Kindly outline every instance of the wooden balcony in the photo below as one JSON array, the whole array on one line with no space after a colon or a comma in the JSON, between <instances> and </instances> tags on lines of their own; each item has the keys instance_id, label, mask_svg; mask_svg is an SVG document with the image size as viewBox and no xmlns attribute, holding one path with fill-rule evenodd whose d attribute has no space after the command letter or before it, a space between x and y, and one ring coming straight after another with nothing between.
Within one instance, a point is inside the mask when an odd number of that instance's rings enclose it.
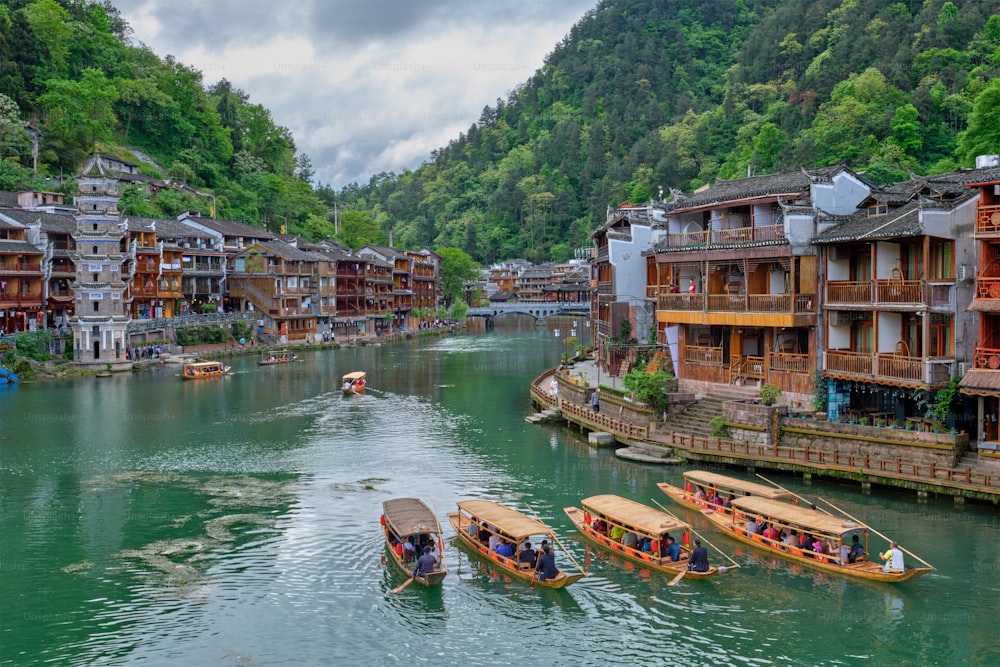
<instances>
[{"instance_id":1,"label":"wooden balcony","mask_svg":"<svg viewBox=\"0 0 1000 667\"><path fill-rule=\"evenodd\" d=\"M831 281L827 283L827 294L826 303L831 304L867 305L876 303L889 304L903 304L924 303L924 281L918 280L908 280L878 279L874 281Z\"/></svg>"},{"instance_id":2,"label":"wooden balcony","mask_svg":"<svg viewBox=\"0 0 1000 667\"><path fill-rule=\"evenodd\" d=\"M798 373L812 373L812 366L809 354L787 353L772 353L768 359L768 366L769 370L774 371Z\"/></svg>"},{"instance_id":3,"label":"wooden balcony","mask_svg":"<svg viewBox=\"0 0 1000 667\"><path fill-rule=\"evenodd\" d=\"M925 383L926 360L922 358L886 353L860 353L843 350L826 350L825 370L832 374L855 377L862 379L895 382L903 381L912 384Z\"/></svg>"},{"instance_id":4,"label":"wooden balcony","mask_svg":"<svg viewBox=\"0 0 1000 667\"><path fill-rule=\"evenodd\" d=\"M667 245L672 247L745 244L766 241L784 240L784 233L783 224L752 227L747 227L709 230L667 234Z\"/></svg>"},{"instance_id":5,"label":"wooden balcony","mask_svg":"<svg viewBox=\"0 0 1000 667\"><path fill-rule=\"evenodd\" d=\"M691 363L704 364L718 366L722 366L723 354L723 347L687 345L684 350L684 361Z\"/></svg>"},{"instance_id":6,"label":"wooden balcony","mask_svg":"<svg viewBox=\"0 0 1000 667\"><path fill-rule=\"evenodd\" d=\"M1000 370L1000 348L984 347L977 344L975 348L974 365L974 369L989 370Z\"/></svg>"},{"instance_id":7,"label":"wooden balcony","mask_svg":"<svg viewBox=\"0 0 1000 667\"><path fill-rule=\"evenodd\" d=\"M671 311L757 312L764 313L815 313L816 295L802 294L689 294L665 294L661 292L656 298L658 310Z\"/></svg>"},{"instance_id":8,"label":"wooden balcony","mask_svg":"<svg viewBox=\"0 0 1000 667\"><path fill-rule=\"evenodd\" d=\"M985 206L981 205L977 207L976 218L976 227L975 231L976 235L993 236L1000 236L1000 205L993 205Z\"/></svg>"},{"instance_id":9,"label":"wooden balcony","mask_svg":"<svg viewBox=\"0 0 1000 667\"><path fill-rule=\"evenodd\" d=\"M1000 277L987 277L981 276L976 279L976 294L975 298L980 299L1000 299Z\"/></svg>"}]
</instances>

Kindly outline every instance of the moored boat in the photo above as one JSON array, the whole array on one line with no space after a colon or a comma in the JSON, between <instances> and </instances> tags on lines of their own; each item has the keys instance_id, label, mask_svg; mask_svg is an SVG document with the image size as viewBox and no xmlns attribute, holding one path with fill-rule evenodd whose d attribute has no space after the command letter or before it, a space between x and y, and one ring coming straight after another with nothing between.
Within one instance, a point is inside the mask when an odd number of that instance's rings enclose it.
<instances>
[{"instance_id":1,"label":"moored boat","mask_svg":"<svg viewBox=\"0 0 1000 667\"><path fill-rule=\"evenodd\" d=\"M507 506L488 500L466 500L458 503L458 511L448 513L448 519L463 544L476 555L488 561L506 573L518 579L549 588L564 588L586 575L582 572L570 574L560 571L555 577L542 579L536 574L536 563L520 562L519 553L522 543L529 542L536 547L547 539L553 550L558 542L554 531L543 523ZM512 545L514 552L512 556L500 555L491 545L491 537L495 545L506 542Z\"/></svg>"},{"instance_id":2,"label":"moored boat","mask_svg":"<svg viewBox=\"0 0 1000 667\"><path fill-rule=\"evenodd\" d=\"M366 373L362 371L349 372L342 377L342 392L346 395L359 394L365 392L366 382Z\"/></svg>"},{"instance_id":3,"label":"moored boat","mask_svg":"<svg viewBox=\"0 0 1000 667\"><path fill-rule=\"evenodd\" d=\"M701 513L727 535L758 549L830 573L874 581L895 582L908 580L933 571L932 567L904 567L893 571L879 562L871 560L868 546L870 527L847 518L840 518L808 507L796 506L771 498L748 496L732 501L733 512L728 514L706 509ZM862 551L860 555L852 558L849 554L855 535ZM777 532L773 537L764 536L768 524Z\"/></svg>"},{"instance_id":4,"label":"moored boat","mask_svg":"<svg viewBox=\"0 0 1000 667\"><path fill-rule=\"evenodd\" d=\"M677 503L694 510L712 509L724 513L730 513L729 506L734 499L750 496L767 498L775 500L790 499L794 505L794 495L789 491L712 472L699 470L691 470L683 473L684 483L683 489L662 481L656 485Z\"/></svg>"},{"instance_id":5,"label":"moored boat","mask_svg":"<svg viewBox=\"0 0 1000 667\"><path fill-rule=\"evenodd\" d=\"M204 379L214 377L220 377L226 374L231 368L217 361L203 361L201 362L191 362L183 364L183 369L180 375L184 380L199 379Z\"/></svg>"},{"instance_id":6,"label":"moored boat","mask_svg":"<svg viewBox=\"0 0 1000 667\"><path fill-rule=\"evenodd\" d=\"M293 352L289 350L276 350L278 351L268 352L263 354L261 360L257 363L260 365L269 365L293 362L293 361L297 360L297 355Z\"/></svg>"},{"instance_id":7,"label":"moored boat","mask_svg":"<svg viewBox=\"0 0 1000 667\"><path fill-rule=\"evenodd\" d=\"M704 571L688 570L694 539L689 525L664 512L616 495L603 494L581 500L582 508L568 507L563 509L581 534L591 543L655 570L669 574L677 574L685 572L687 577L703 578L712 577L727 572L727 567L710 566ZM676 561L668 552L668 536L673 538L679 549ZM617 539L611 535L619 530L635 536L635 543L623 536Z\"/></svg>"},{"instance_id":8,"label":"moored boat","mask_svg":"<svg viewBox=\"0 0 1000 667\"><path fill-rule=\"evenodd\" d=\"M388 561L393 563L395 568L424 586L429 587L440 585L448 572L445 560L444 544L440 525L434 512L421 500L414 498L398 498L385 501L383 505L382 523L385 539L385 547ZM438 561L433 571L424 575L414 576L416 560L425 545L438 550ZM403 547L407 542L414 547L412 551Z\"/></svg>"}]
</instances>

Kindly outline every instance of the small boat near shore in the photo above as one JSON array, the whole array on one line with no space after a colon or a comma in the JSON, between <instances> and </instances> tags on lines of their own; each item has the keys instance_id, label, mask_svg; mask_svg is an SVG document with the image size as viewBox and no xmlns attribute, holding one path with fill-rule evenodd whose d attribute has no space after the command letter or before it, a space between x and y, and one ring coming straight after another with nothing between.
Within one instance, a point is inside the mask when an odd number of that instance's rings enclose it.
<instances>
[{"instance_id":1,"label":"small boat near shore","mask_svg":"<svg viewBox=\"0 0 1000 667\"><path fill-rule=\"evenodd\" d=\"M728 513L707 509L702 509L702 514L724 533L759 550L791 560L804 565L834 574L874 581L899 582L918 577L933 571L932 567L917 567L907 566L899 570L889 570L880 563L869 559L869 532L875 532L870 527L848 518L837 517L818 510L760 496L746 496L732 501L732 512ZM852 561L847 553L854 536L858 538L864 553ZM772 525L779 535L774 538L766 537L763 533L766 525ZM798 538L798 544L786 544L780 537L788 533Z\"/></svg>"},{"instance_id":2,"label":"small boat near shore","mask_svg":"<svg viewBox=\"0 0 1000 667\"><path fill-rule=\"evenodd\" d=\"M217 361L202 361L200 362L189 362L184 364L180 377L186 380L204 379L223 376L232 368Z\"/></svg>"},{"instance_id":3,"label":"small boat near shore","mask_svg":"<svg viewBox=\"0 0 1000 667\"><path fill-rule=\"evenodd\" d=\"M271 352L264 353L258 364L261 365L272 365L292 362L298 359L297 355L293 352L289 350L279 350Z\"/></svg>"},{"instance_id":4,"label":"small boat near shore","mask_svg":"<svg viewBox=\"0 0 1000 667\"><path fill-rule=\"evenodd\" d=\"M685 572L687 577L700 578L710 578L724 573L730 568L710 566L706 571L687 570L694 539L689 525L664 512L616 495L605 494L590 497L581 501L582 509L575 507L563 508L567 515L586 540L608 551L618 554L659 572L675 575ZM611 532L617 528L636 535L636 546L630 546L619 540L611 537ZM672 537L680 549L679 558L675 561L666 553L668 536ZM650 546L648 551L640 547L647 540Z\"/></svg>"},{"instance_id":5,"label":"small boat near shore","mask_svg":"<svg viewBox=\"0 0 1000 667\"><path fill-rule=\"evenodd\" d=\"M658 488L679 504L694 510L713 509L718 512L729 513L726 503L741 497L753 496L779 500L791 499L791 504L795 504L794 494L786 490L702 470L691 470L683 473L684 487L680 488L665 482L657 483ZM718 503L713 499L719 498Z\"/></svg>"},{"instance_id":6,"label":"small boat near shore","mask_svg":"<svg viewBox=\"0 0 1000 667\"><path fill-rule=\"evenodd\" d=\"M365 371L356 371L345 374L342 378L342 393L345 395L354 395L364 393L367 379Z\"/></svg>"},{"instance_id":7,"label":"small boat near shore","mask_svg":"<svg viewBox=\"0 0 1000 667\"><path fill-rule=\"evenodd\" d=\"M434 512L422 501L416 498L397 498L384 501L381 522L384 533L387 559L395 568L425 587L440 586L448 572L445 560L444 544L440 525ZM439 560L433 572L420 576L413 576L416 560L423 547L428 545L439 550ZM406 542L414 546L412 551L402 548Z\"/></svg>"},{"instance_id":8,"label":"small boat near shore","mask_svg":"<svg viewBox=\"0 0 1000 667\"><path fill-rule=\"evenodd\" d=\"M516 552L522 543L529 541L536 547L544 540L548 540L552 549L559 543L554 531L543 523L507 506L488 500L466 500L458 503L458 511L449 513L447 517L462 543L473 553L515 578L536 585L556 589L565 588L585 576L584 572L570 574L560 571L554 578L542 579L537 578L534 564L519 562L519 556ZM516 553L511 557L500 555L490 548L490 536L512 543Z\"/></svg>"}]
</instances>

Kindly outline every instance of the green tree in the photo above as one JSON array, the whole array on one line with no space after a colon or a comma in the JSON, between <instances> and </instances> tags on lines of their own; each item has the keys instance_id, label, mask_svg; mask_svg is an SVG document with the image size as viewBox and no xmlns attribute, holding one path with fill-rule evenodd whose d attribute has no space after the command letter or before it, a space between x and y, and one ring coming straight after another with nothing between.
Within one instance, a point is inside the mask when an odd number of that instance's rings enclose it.
<instances>
[{"instance_id":1,"label":"green tree","mask_svg":"<svg viewBox=\"0 0 1000 667\"><path fill-rule=\"evenodd\" d=\"M0 93L0 159L11 157L17 158L30 152L31 143L20 116L20 111L16 102L5 94Z\"/></svg>"},{"instance_id":2,"label":"green tree","mask_svg":"<svg viewBox=\"0 0 1000 667\"><path fill-rule=\"evenodd\" d=\"M442 287L445 303L451 304L460 300L464 293L464 282L476 279L478 275L478 267L472 257L459 248L445 247L434 250L441 258Z\"/></svg>"},{"instance_id":3,"label":"green tree","mask_svg":"<svg viewBox=\"0 0 1000 667\"><path fill-rule=\"evenodd\" d=\"M53 0L38 0L25 6L22 10L33 33L44 46L48 53L49 57L47 68L51 75L64 76L67 70L67 62L73 30L72 18L68 11Z\"/></svg>"},{"instance_id":4,"label":"green tree","mask_svg":"<svg viewBox=\"0 0 1000 667\"><path fill-rule=\"evenodd\" d=\"M959 135L957 154L963 163L970 165L974 163L975 158L979 155L996 153L1000 142L1000 79L994 79L976 97L972 111L969 116L967 129Z\"/></svg>"},{"instance_id":5,"label":"green tree","mask_svg":"<svg viewBox=\"0 0 1000 667\"><path fill-rule=\"evenodd\" d=\"M923 145L922 129L918 109L909 103L897 109L890 123L892 134L889 140L902 148L911 155L919 152Z\"/></svg>"},{"instance_id":6,"label":"green tree","mask_svg":"<svg viewBox=\"0 0 1000 667\"><path fill-rule=\"evenodd\" d=\"M46 137L50 134L64 142L63 147L65 152L60 156L60 167L75 167L75 162L67 163L67 158L77 159L78 153L90 153L98 141L109 140L116 119L111 106L118 97L118 91L112 82L108 81L102 71L90 68L84 70L80 82L53 78L47 82L47 92L38 99L47 114Z\"/></svg>"}]
</instances>

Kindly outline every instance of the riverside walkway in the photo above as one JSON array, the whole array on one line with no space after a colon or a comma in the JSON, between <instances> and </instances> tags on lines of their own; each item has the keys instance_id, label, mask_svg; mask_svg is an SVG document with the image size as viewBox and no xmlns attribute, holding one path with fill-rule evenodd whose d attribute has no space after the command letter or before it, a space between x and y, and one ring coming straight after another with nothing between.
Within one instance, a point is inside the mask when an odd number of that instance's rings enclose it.
<instances>
[{"instance_id":1,"label":"riverside walkway","mask_svg":"<svg viewBox=\"0 0 1000 667\"><path fill-rule=\"evenodd\" d=\"M920 497L932 494L951 496L958 502L972 498L1000 505L1000 473L971 466L950 467L898 457L893 458L804 447L783 445L780 439L773 445L757 444L725 437L705 437L672 429L663 422L650 421L645 424L617 417L612 409L595 413L590 409L588 396L598 384L598 370L593 360L577 364L570 370L549 369L535 378L530 387L532 401L539 405L559 409L561 419L584 430L599 430L613 434L616 440L625 445L642 444L668 448L674 455L684 459L758 469L768 469L853 480L866 487L872 484L915 490ZM807 421L784 417L781 424L782 433L806 435L819 434ZM551 383L556 373L560 374L560 388L575 377L573 391L560 390L559 395L551 394ZM600 386L621 386L621 379L601 375Z\"/></svg>"}]
</instances>

